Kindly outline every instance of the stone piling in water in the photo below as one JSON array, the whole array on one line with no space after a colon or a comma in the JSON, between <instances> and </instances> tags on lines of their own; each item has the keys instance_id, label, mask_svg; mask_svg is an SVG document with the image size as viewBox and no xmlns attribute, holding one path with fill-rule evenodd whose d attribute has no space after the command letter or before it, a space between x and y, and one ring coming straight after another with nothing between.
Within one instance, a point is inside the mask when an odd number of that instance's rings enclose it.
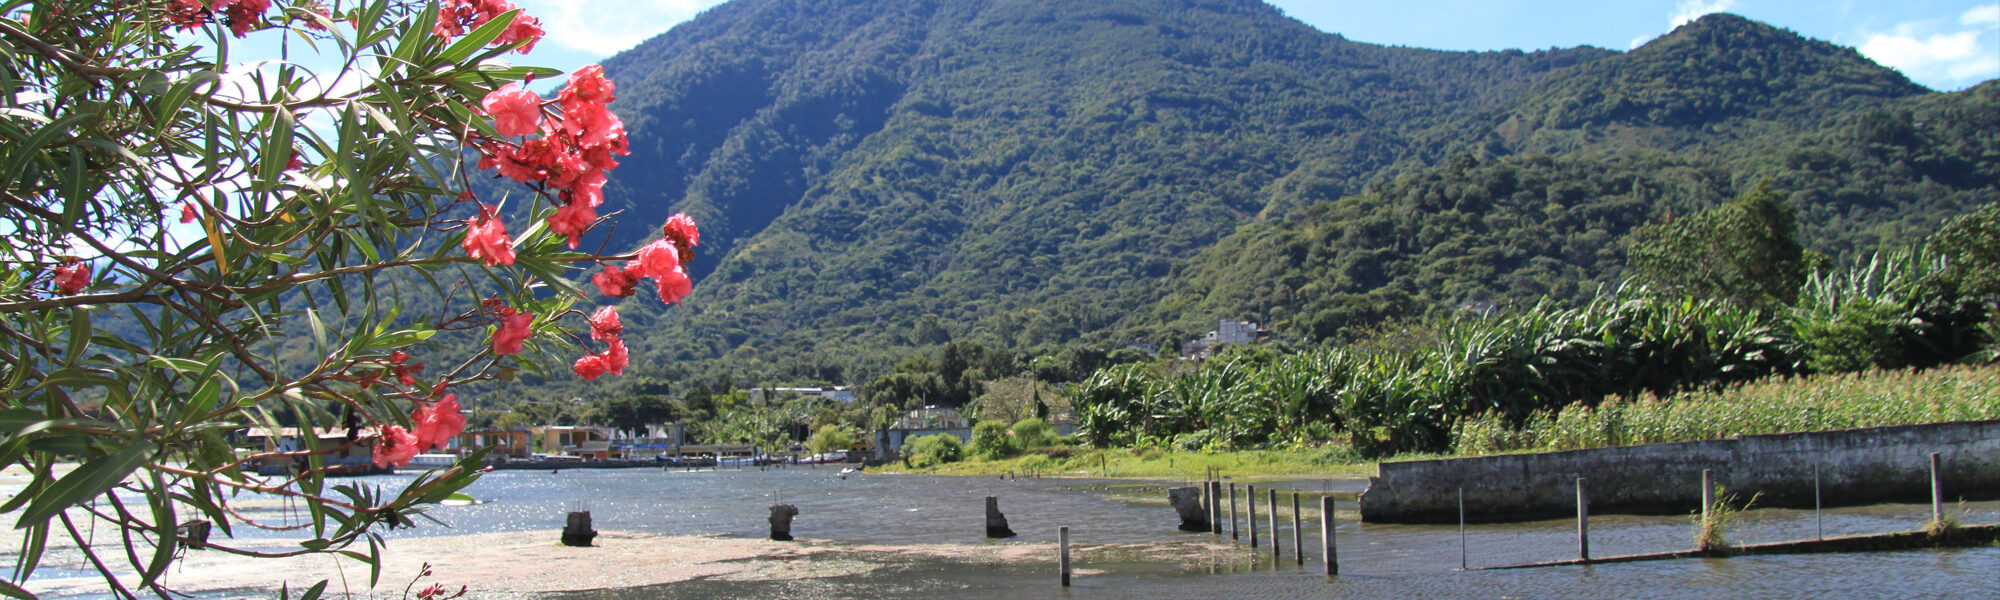
<instances>
[{"instance_id":1,"label":"stone piling in water","mask_svg":"<svg viewBox=\"0 0 2000 600\"><path fill-rule=\"evenodd\" d=\"M774 504L769 507L771 512L769 518L771 528L770 539L776 541L790 541L794 539L791 533L791 523L794 517L800 513L796 505L784 504Z\"/></svg>"},{"instance_id":2,"label":"stone piling in water","mask_svg":"<svg viewBox=\"0 0 2000 600\"><path fill-rule=\"evenodd\" d=\"M592 528L592 519L589 511L574 511L568 513L565 527L562 533L561 541L564 546L589 547L598 533Z\"/></svg>"},{"instance_id":3,"label":"stone piling in water","mask_svg":"<svg viewBox=\"0 0 2000 600\"><path fill-rule=\"evenodd\" d=\"M1179 514L1181 520L1179 530L1191 532L1206 532L1210 530L1206 509L1203 504L1202 489L1194 486L1188 486L1168 489L1169 503Z\"/></svg>"},{"instance_id":4,"label":"stone piling in water","mask_svg":"<svg viewBox=\"0 0 2000 600\"><path fill-rule=\"evenodd\" d=\"M1006 538L1015 537L1016 533L1011 530L1005 517L998 508L996 496L987 496L985 500L986 514L986 535L990 538Z\"/></svg>"}]
</instances>

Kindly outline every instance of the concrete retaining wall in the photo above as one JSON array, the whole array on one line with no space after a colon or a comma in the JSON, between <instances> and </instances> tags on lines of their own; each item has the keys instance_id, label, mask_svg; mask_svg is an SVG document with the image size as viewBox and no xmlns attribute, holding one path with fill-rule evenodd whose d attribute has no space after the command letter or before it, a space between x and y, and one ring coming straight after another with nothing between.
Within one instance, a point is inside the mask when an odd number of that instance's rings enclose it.
<instances>
[{"instance_id":1,"label":"concrete retaining wall","mask_svg":"<svg viewBox=\"0 0 2000 600\"><path fill-rule=\"evenodd\" d=\"M1759 493L1758 507L1812 507L1814 500L1813 469L1819 465L1824 506L1860 505L1894 501L1929 502L1928 454L1941 453L1945 499L2000 499L2000 420L1785 434L1746 436L1724 440L1659 444L1561 452L1382 463L1359 500L1362 521L1398 523L1454 523L1458 518L1457 488L1464 486L1468 522L1519 521L1575 515L1575 478L1586 478L1593 513L1663 514L1692 512L1700 507L1701 471L1712 470L1714 481L1744 499Z\"/></svg>"}]
</instances>

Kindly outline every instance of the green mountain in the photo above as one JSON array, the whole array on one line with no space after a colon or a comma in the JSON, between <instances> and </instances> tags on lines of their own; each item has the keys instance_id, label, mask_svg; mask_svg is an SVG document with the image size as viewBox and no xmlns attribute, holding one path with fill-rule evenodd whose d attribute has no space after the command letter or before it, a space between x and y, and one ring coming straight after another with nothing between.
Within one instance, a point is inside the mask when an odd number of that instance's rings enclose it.
<instances>
[{"instance_id":1,"label":"green mountain","mask_svg":"<svg viewBox=\"0 0 2000 600\"><path fill-rule=\"evenodd\" d=\"M1317 31L1256 0L951 1L734 0L604 63L635 149L606 190L627 228L611 233L613 245L632 245L675 210L696 216L704 230L694 295L675 309L643 296L624 305L638 373L676 378L730 371L776 380L858 383L890 369L915 349L954 339L1030 351L1143 336L1164 340L1202 332L1220 317L1270 320L1284 336L1327 338L1386 318L1480 301L1514 306L1544 294L1575 298L1622 272L1624 235L1638 225L1714 204L1766 179L1790 193L1813 247L1832 256L1917 234L2000 189L1994 83L1956 94L1934 94L1848 50L1735 16L1712 14L1629 53L1586 48L1532 52L1450 52L1370 45Z\"/></svg>"}]
</instances>

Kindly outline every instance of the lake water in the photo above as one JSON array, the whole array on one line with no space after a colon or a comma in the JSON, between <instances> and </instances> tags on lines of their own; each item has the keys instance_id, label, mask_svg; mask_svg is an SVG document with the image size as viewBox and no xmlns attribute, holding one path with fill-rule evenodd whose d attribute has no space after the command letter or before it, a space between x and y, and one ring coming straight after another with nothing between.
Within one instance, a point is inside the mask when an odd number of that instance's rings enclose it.
<instances>
[{"instance_id":1,"label":"lake water","mask_svg":"<svg viewBox=\"0 0 2000 600\"><path fill-rule=\"evenodd\" d=\"M1069 591L1057 586L1053 562L1001 565L901 556L876 556L885 566L862 575L781 581L693 581L648 588L556 595L560 598L714 598L719 597L864 598L1216 598L1220 597L1647 598L2000 598L2000 547L1931 551L1753 557L1492 571L1477 568L1574 558L1577 549L1573 519L1469 527L1464 556L1474 571L1459 571L1461 552L1457 526L1361 525L1347 511L1338 529L1342 576L1331 580L1320 575L1316 520L1306 520L1307 566L1296 566L1291 549L1289 491L1322 491L1358 491L1365 482L1315 480L1281 484L1284 558L1273 561L1268 549L1201 564L1146 562L1078 563L1077 568L1102 572L1076 578ZM864 474L840 480L834 467L668 473L655 469L503 471L488 474L467 491L488 504L440 507L431 514L452 528L427 524L389 537L561 528L567 510L590 510L598 530L764 537L769 504L782 501L801 508L792 532L802 538L857 544L1046 544L1055 541L1057 526L1070 526L1074 544L1215 540L1215 535L1177 532L1178 517L1160 502L1134 502L1130 481ZM1915 529L1930 516L1928 505L1878 505L1827 510L1821 520L1810 510L1753 510L1729 530L1732 543L1756 543L1829 536ZM1600 515L1591 518L1593 556L1679 551L1693 545L1689 518ZM983 527L984 496L996 496L1018 538L987 541ZM1969 524L2000 522L2000 501L1951 506ZM379 476L360 480L396 488L410 476ZM1137 491L1139 497L1165 498L1159 488ZM1259 498L1260 522L1269 519Z\"/></svg>"}]
</instances>

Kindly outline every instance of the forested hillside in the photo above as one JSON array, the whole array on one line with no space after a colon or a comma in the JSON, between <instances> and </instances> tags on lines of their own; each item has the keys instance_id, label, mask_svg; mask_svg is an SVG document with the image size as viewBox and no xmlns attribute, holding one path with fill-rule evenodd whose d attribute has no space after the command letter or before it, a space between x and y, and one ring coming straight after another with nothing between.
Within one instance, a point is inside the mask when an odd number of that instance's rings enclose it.
<instances>
[{"instance_id":1,"label":"forested hillside","mask_svg":"<svg viewBox=\"0 0 2000 600\"><path fill-rule=\"evenodd\" d=\"M659 311L657 301L625 303L635 374L673 380L731 375L744 382L863 383L952 339L1038 354L1081 343L1111 344L1144 335L1168 347L1226 317L1269 321L1282 338L1329 339L1390 319L1466 305L1525 307L1544 295L1571 302L1622 276L1629 231L1716 204L1766 181L1790 199L1809 248L1833 259L1926 235L1943 219L1995 198L2000 181L2000 92L1993 83L1954 94L1931 93L1852 51L1728 14L1705 17L1633 51L1448 52L1364 44L1314 30L1255 0L1116 0L1093 2L894 0L734 0L606 62L634 148L605 194L625 223L653 223L678 210L696 216L705 232L686 310ZM607 243L624 247L646 232L618 230Z\"/></svg>"}]
</instances>

